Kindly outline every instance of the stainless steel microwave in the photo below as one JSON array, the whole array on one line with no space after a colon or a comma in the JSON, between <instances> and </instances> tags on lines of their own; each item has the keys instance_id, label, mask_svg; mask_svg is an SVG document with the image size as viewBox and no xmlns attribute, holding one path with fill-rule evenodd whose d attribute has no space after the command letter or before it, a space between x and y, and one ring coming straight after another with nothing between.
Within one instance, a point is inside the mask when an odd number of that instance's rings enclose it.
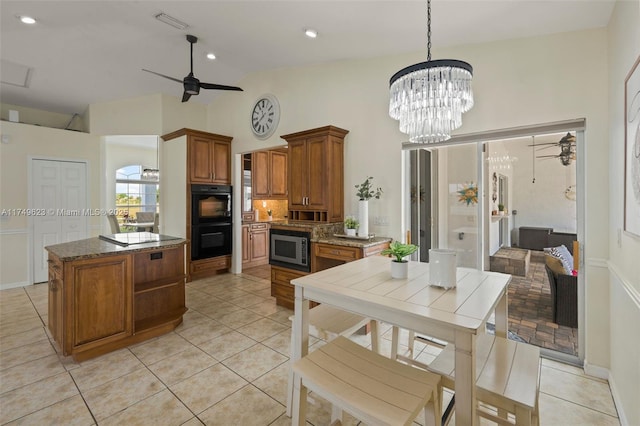
<instances>
[{"instance_id":1,"label":"stainless steel microwave","mask_svg":"<svg viewBox=\"0 0 640 426\"><path fill-rule=\"evenodd\" d=\"M310 235L308 232L278 229L270 229L270 239L269 262L272 265L308 272L311 270L310 257Z\"/></svg>"}]
</instances>

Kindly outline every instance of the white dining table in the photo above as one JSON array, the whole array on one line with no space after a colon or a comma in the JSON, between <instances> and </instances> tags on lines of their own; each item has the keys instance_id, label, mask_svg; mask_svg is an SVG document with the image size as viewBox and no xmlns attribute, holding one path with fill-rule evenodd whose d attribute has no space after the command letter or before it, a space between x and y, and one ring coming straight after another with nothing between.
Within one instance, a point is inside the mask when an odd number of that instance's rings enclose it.
<instances>
[{"instance_id":1,"label":"white dining table","mask_svg":"<svg viewBox=\"0 0 640 426\"><path fill-rule=\"evenodd\" d=\"M308 354L309 337L308 330L309 300L331 305L357 314L455 344L455 402L456 424L476 425L475 359L476 351L476 336L485 332L486 321L495 313L495 331L498 336L506 337L508 328L507 293L511 275L461 267L457 267L457 284L455 288L446 289L429 285L429 264L411 261L407 279L392 279L390 272L390 259L382 256L372 256L292 280L295 290L295 311L292 334L292 363ZM305 425L307 389L299 383L294 388L292 407L292 424Z\"/></svg>"}]
</instances>

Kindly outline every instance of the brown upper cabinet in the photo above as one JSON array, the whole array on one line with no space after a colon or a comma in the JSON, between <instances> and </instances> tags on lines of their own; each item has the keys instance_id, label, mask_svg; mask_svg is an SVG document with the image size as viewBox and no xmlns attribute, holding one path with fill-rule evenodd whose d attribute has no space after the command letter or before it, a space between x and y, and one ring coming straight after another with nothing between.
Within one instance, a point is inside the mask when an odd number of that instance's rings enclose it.
<instances>
[{"instance_id":1,"label":"brown upper cabinet","mask_svg":"<svg viewBox=\"0 0 640 426\"><path fill-rule=\"evenodd\" d=\"M318 128L282 136L288 143L288 196L289 218L295 220L304 220L320 222L335 222L344 220L344 137L349 131L332 126Z\"/></svg>"},{"instance_id":2,"label":"brown upper cabinet","mask_svg":"<svg viewBox=\"0 0 640 426\"><path fill-rule=\"evenodd\" d=\"M271 150L267 151L260 151L252 153L252 160L253 198L258 199L287 199L287 159L288 155L286 150Z\"/></svg>"},{"instance_id":3,"label":"brown upper cabinet","mask_svg":"<svg viewBox=\"0 0 640 426\"><path fill-rule=\"evenodd\" d=\"M231 184L231 137L195 130L184 128L162 137L166 141L182 136L187 136L187 154L188 176L188 183L204 183L227 184Z\"/></svg>"}]
</instances>

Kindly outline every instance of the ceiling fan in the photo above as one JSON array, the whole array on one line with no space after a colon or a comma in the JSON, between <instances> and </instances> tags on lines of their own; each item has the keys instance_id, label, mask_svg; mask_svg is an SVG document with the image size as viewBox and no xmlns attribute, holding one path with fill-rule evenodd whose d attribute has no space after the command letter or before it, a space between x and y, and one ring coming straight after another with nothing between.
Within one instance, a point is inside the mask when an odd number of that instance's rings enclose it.
<instances>
[{"instance_id":1,"label":"ceiling fan","mask_svg":"<svg viewBox=\"0 0 640 426\"><path fill-rule=\"evenodd\" d=\"M184 94L183 92L182 102L187 102L192 95L198 95L201 88L219 90L244 91L239 87L222 85L202 82L193 75L193 45L198 41L197 37L190 35L186 35L186 39L190 44L191 56L191 69L189 74L181 80L146 69L142 69L142 70L183 84L184 88Z\"/></svg>"},{"instance_id":2,"label":"ceiling fan","mask_svg":"<svg viewBox=\"0 0 640 426\"><path fill-rule=\"evenodd\" d=\"M545 149L549 148L553 146L559 146L561 150L560 154L554 155L537 156L536 158L559 158L561 162L565 167L571 164L571 160L575 160L576 158L575 144L576 140L575 136L568 132L560 141L556 142L528 145L533 147L540 146L544 146L539 149Z\"/></svg>"}]
</instances>

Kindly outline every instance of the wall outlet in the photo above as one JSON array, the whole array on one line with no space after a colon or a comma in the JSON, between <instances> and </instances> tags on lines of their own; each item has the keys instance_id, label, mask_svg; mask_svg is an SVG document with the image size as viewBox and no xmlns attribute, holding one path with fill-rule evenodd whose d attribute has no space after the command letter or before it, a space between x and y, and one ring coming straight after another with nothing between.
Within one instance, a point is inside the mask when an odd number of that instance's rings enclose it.
<instances>
[{"instance_id":1,"label":"wall outlet","mask_svg":"<svg viewBox=\"0 0 640 426\"><path fill-rule=\"evenodd\" d=\"M373 225L380 226L387 226L389 225L389 221L388 217L384 216L375 216L372 221L373 223Z\"/></svg>"}]
</instances>

